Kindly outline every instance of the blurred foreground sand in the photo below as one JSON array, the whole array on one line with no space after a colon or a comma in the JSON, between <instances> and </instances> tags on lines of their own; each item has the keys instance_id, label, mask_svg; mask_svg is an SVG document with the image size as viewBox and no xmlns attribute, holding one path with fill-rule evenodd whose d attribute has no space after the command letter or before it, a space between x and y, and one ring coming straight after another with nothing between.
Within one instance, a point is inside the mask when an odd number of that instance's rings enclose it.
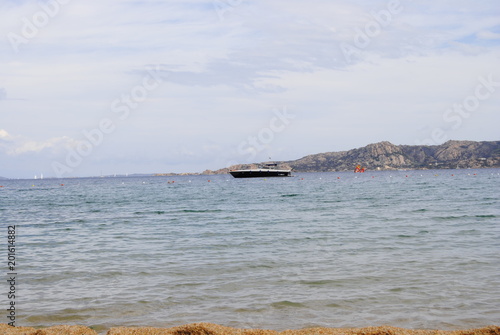
<instances>
[{"instance_id":1,"label":"blurred foreground sand","mask_svg":"<svg viewBox=\"0 0 500 335\"><path fill-rule=\"evenodd\" d=\"M343 334L348 335L500 335L500 326L495 326L466 330L447 331L437 330L413 330L386 326L361 328L312 328L297 330L287 330L280 332L271 330L251 329L239 329L227 327L209 323L198 323L170 328L162 328L142 327L138 328L128 327L121 327L111 328L106 335L339 335ZM54 326L42 329L38 329L27 327L11 327L5 324L0 324L0 335L98 335L95 331L87 327L81 326Z\"/></svg>"}]
</instances>

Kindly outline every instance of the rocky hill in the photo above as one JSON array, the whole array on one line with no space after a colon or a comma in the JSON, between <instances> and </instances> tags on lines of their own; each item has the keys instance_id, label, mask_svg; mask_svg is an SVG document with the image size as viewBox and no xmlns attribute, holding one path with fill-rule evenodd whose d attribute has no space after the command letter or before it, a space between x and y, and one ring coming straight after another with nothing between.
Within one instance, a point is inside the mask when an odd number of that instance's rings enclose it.
<instances>
[{"instance_id":1,"label":"rocky hill","mask_svg":"<svg viewBox=\"0 0 500 335\"><path fill-rule=\"evenodd\" d=\"M294 161L277 162L283 167L289 167L298 172L352 171L358 164L368 170L426 169L457 168L476 168L495 167L500 168L500 141L479 142L469 141L449 141L443 144L434 146L412 145L395 145L386 141L347 151L331 152L309 155ZM215 171L206 171L203 173L212 174L228 173L230 169L257 167L255 163L245 165L237 165Z\"/></svg>"}]
</instances>

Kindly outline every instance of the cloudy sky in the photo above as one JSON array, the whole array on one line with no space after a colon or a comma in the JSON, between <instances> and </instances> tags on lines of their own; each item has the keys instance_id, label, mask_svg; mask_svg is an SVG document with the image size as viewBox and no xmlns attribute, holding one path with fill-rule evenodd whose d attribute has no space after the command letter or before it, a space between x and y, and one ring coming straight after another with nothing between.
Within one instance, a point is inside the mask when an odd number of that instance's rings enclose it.
<instances>
[{"instance_id":1,"label":"cloudy sky","mask_svg":"<svg viewBox=\"0 0 500 335\"><path fill-rule=\"evenodd\" d=\"M398 144L440 144L451 139L484 141L500 139L500 5L497 0L386 0L314 0L308 1L286 0L134 0L0 0L0 177L31 178L35 175L66 177L121 173L198 172L238 163L297 159L307 154L346 150L385 140Z\"/></svg>"}]
</instances>

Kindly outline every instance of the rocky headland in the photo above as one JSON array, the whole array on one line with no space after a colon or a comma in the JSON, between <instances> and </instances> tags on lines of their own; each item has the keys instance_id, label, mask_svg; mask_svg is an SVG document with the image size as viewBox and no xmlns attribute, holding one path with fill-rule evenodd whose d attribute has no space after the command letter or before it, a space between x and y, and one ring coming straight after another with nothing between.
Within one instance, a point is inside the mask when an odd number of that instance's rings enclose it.
<instances>
[{"instance_id":1,"label":"rocky headland","mask_svg":"<svg viewBox=\"0 0 500 335\"><path fill-rule=\"evenodd\" d=\"M296 172L319 172L342 171L353 171L359 165L367 170L436 169L498 168L500 168L500 141L485 141L481 142L469 141L457 141L451 140L440 145L395 145L386 141L367 145L367 146L346 151L321 153L306 156L297 160L276 162L283 168L291 168ZM234 169L257 168L258 163L234 165L214 171L206 170L202 174L224 174Z\"/></svg>"}]
</instances>

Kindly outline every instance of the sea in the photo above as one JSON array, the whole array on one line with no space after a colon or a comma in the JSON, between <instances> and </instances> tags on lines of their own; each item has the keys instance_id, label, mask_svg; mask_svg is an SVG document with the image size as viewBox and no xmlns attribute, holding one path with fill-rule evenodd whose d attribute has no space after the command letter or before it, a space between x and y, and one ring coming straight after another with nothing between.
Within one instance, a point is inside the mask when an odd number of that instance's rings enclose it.
<instances>
[{"instance_id":1,"label":"sea","mask_svg":"<svg viewBox=\"0 0 500 335\"><path fill-rule=\"evenodd\" d=\"M311 327L358 327L388 325L416 329L467 329L500 324L500 169L386 171L310 173L296 173L293 177L237 179L227 175L9 180L0 180L0 212L3 230L3 316L0 323L9 323L10 303L15 303L15 325L38 327L64 324L88 326L101 333L114 326L141 326L168 327L197 322L209 322L237 328L296 329ZM8 269L8 226L15 226L15 268ZM8 298L10 273L15 273L14 297Z\"/></svg>"}]
</instances>

